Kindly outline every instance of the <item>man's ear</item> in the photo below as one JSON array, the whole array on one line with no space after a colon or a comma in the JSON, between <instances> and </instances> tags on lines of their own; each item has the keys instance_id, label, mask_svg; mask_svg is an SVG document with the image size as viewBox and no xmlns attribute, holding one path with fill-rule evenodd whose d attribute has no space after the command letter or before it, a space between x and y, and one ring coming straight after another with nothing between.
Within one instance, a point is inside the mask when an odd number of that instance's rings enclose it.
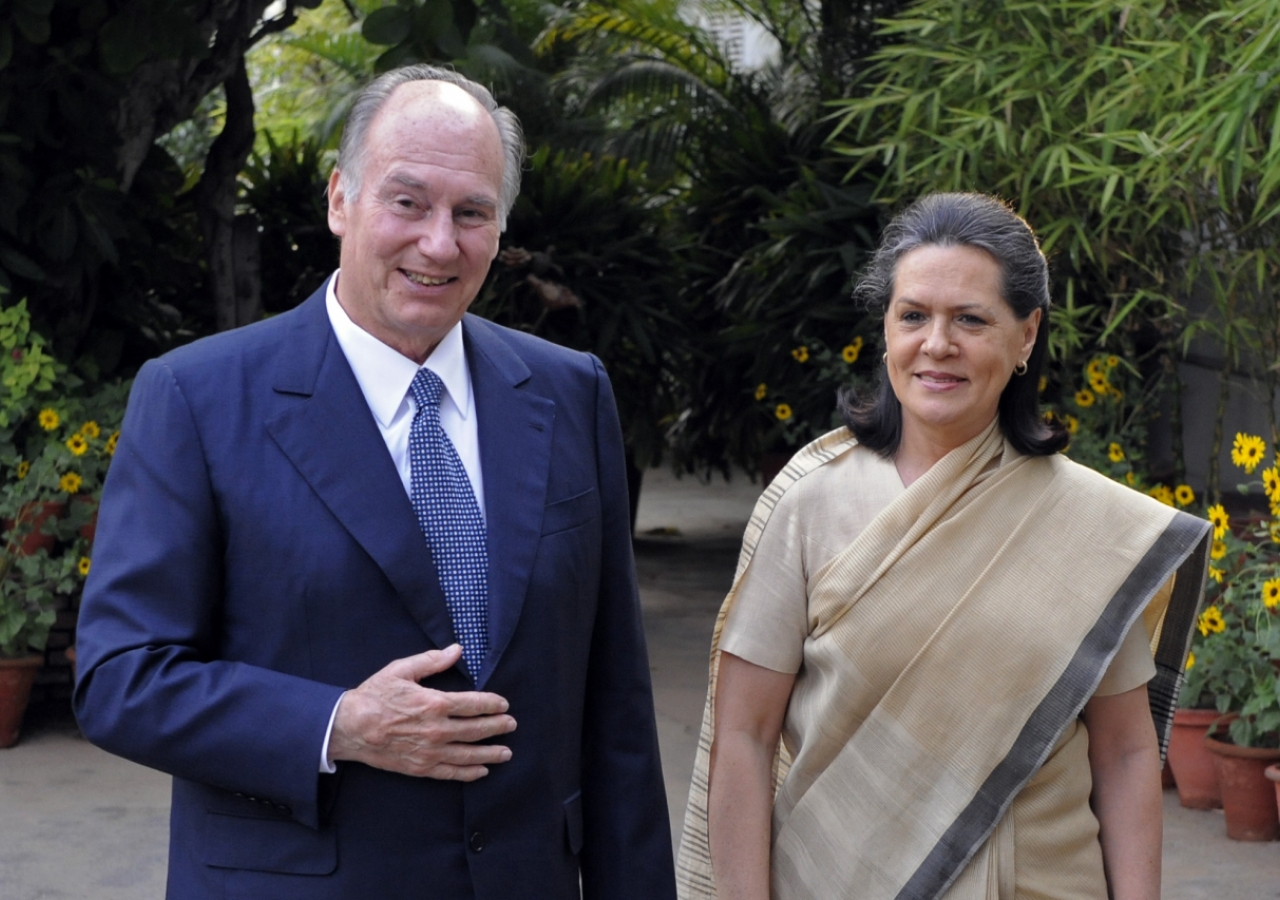
<instances>
[{"instance_id":1,"label":"man's ear","mask_svg":"<svg viewBox=\"0 0 1280 900\"><path fill-rule=\"evenodd\" d=\"M327 193L328 201L328 224L331 231L334 235L340 238L344 236L346 229L345 187L339 170L334 169L329 180Z\"/></svg>"}]
</instances>

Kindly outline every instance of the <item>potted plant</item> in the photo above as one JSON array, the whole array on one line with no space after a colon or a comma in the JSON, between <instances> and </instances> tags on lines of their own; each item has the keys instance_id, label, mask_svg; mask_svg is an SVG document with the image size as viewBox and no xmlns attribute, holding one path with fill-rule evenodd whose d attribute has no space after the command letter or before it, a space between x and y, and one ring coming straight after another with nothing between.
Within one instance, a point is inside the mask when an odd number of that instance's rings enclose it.
<instances>
[{"instance_id":1,"label":"potted plant","mask_svg":"<svg viewBox=\"0 0 1280 900\"><path fill-rule=\"evenodd\" d=\"M31 330L24 301L0 311L0 380L5 388L0 400L0 748L17 741L23 712L50 633L61 609L70 609L91 566L90 544L102 482L116 444L129 384L116 382L87 393L83 381L47 353L43 339Z\"/></svg>"},{"instance_id":2,"label":"potted plant","mask_svg":"<svg viewBox=\"0 0 1280 900\"><path fill-rule=\"evenodd\" d=\"M1268 765L1280 761L1280 464L1262 471L1262 481L1271 512L1243 526L1238 536L1229 529L1227 514L1220 504L1209 509L1217 531L1210 569L1210 604L1201 617L1201 633L1205 637L1203 654L1213 673L1206 682L1214 695L1217 712L1224 714L1204 737L1204 746L1211 752L1222 795L1228 836L1238 840L1273 840L1280 836L1280 820L1273 791L1264 773ZM1268 451L1261 437L1237 434L1232 459L1250 475L1262 464Z\"/></svg>"}]
</instances>

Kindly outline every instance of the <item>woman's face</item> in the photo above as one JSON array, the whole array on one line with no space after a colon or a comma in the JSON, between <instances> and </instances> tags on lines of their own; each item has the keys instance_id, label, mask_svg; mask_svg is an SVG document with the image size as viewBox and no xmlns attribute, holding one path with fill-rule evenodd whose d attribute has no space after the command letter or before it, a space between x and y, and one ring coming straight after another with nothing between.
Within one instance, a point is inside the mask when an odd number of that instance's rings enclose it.
<instances>
[{"instance_id":1,"label":"woman's face","mask_svg":"<svg viewBox=\"0 0 1280 900\"><path fill-rule=\"evenodd\" d=\"M1018 320L1000 294L1001 269L988 253L974 247L925 245L905 253L898 262L884 325L889 380L903 410L903 442L922 440L951 449L979 434L997 415L999 399L1016 366L1030 356L1041 314L1038 308L1025 320Z\"/></svg>"}]
</instances>

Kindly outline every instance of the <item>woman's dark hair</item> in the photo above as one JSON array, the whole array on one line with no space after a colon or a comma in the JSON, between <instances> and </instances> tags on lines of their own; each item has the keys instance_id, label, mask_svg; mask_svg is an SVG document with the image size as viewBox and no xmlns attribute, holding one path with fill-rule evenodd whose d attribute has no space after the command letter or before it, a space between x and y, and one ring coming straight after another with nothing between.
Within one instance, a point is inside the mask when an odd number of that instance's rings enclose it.
<instances>
[{"instance_id":1,"label":"woman's dark hair","mask_svg":"<svg viewBox=\"0 0 1280 900\"><path fill-rule=\"evenodd\" d=\"M1047 262L1028 224L1005 204L987 195L972 193L940 193L923 196L894 218L886 228L874 256L854 289L854 299L884 315L892 295L897 264L906 253L923 246L971 246L989 253L1001 269L1001 295L1016 317L1024 322L1037 308L1043 311L1025 374L1012 376L1000 397L998 411L1003 434L1018 451L1030 455L1051 455L1066 446L1070 437L1061 423L1044 421L1038 409L1038 386L1047 351L1050 303ZM895 453L901 440L902 411L885 370L881 370L875 391L863 395L850 386L839 391L838 413L860 442L887 458Z\"/></svg>"}]
</instances>

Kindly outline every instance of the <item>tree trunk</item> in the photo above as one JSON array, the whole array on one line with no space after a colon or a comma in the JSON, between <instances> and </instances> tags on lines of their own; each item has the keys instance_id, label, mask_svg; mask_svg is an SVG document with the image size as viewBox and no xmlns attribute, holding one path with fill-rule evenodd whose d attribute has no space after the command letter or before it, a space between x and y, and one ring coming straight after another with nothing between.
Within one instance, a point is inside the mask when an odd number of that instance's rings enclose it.
<instances>
[{"instance_id":1,"label":"tree trunk","mask_svg":"<svg viewBox=\"0 0 1280 900\"><path fill-rule=\"evenodd\" d=\"M247 323L249 314L256 315L260 300L256 223L237 226L236 210L238 190L237 177L252 149L254 138L254 101L244 61L241 56L224 85L226 96L225 126L210 148L204 173L196 189L197 209L205 242L217 331L223 331ZM250 295L239 299L238 288L244 286ZM237 242L237 230L242 233Z\"/></svg>"}]
</instances>

